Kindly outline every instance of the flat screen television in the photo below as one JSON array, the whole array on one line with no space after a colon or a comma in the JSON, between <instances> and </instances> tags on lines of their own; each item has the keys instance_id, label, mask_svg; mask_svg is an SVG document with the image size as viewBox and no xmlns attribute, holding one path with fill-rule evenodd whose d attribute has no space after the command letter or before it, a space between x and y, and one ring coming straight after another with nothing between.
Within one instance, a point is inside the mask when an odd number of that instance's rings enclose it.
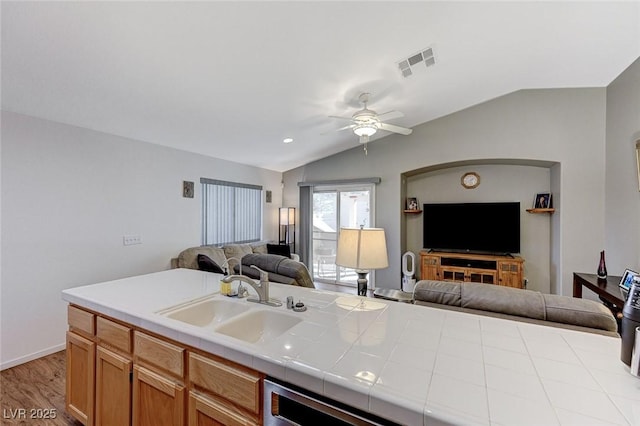
<instances>
[{"instance_id":1,"label":"flat screen television","mask_svg":"<svg viewBox=\"0 0 640 426\"><path fill-rule=\"evenodd\" d=\"M520 252L520 202L489 202L487 203L435 203L423 205L423 248L436 250L500 254L512 254Z\"/></svg>"}]
</instances>

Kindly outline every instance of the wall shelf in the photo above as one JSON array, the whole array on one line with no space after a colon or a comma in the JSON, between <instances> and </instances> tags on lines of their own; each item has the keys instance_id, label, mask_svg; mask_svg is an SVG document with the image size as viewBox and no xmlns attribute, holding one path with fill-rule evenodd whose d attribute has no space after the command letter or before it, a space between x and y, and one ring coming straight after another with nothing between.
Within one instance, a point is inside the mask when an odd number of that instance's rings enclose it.
<instances>
[{"instance_id":1,"label":"wall shelf","mask_svg":"<svg viewBox=\"0 0 640 426\"><path fill-rule=\"evenodd\" d=\"M530 213L536 214L547 213L552 214L556 211L555 210L554 208L535 208L531 209L527 209L526 211Z\"/></svg>"},{"instance_id":2,"label":"wall shelf","mask_svg":"<svg viewBox=\"0 0 640 426\"><path fill-rule=\"evenodd\" d=\"M422 213L422 210L416 209L418 210L412 210L406 209L405 208L404 213L413 214L417 214Z\"/></svg>"}]
</instances>

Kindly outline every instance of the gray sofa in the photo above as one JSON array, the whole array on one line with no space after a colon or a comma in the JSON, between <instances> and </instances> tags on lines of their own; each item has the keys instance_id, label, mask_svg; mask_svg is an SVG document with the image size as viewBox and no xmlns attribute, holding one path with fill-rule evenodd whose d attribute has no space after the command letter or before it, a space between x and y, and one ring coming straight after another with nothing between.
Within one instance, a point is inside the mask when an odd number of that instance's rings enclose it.
<instances>
[{"instance_id":1,"label":"gray sofa","mask_svg":"<svg viewBox=\"0 0 640 426\"><path fill-rule=\"evenodd\" d=\"M488 284L468 283L422 280L417 283L414 289L414 304L422 305L526 322L618 337L616 320L610 311L602 304L589 300L549 294Z\"/></svg>"},{"instance_id":2,"label":"gray sofa","mask_svg":"<svg viewBox=\"0 0 640 426\"><path fill-rule=\"evenodd\" d=\"M298 256L292 255L292 259L282 256L267 253L267 248L265 242L256 244L233 244L222 247L201 246L185 249L175 258L171 260L171 268L180 268L199 269L197 258L199 254L204 254L221 267L228 265L228 271L232 273L240 273L240 262L242 262L242 274L254 278L259 278L259 272L249 266L253 264L269 273L269 281L274 282L313 288L314 284L306 266L297 260Z\"/></svg>"}]
</instances>

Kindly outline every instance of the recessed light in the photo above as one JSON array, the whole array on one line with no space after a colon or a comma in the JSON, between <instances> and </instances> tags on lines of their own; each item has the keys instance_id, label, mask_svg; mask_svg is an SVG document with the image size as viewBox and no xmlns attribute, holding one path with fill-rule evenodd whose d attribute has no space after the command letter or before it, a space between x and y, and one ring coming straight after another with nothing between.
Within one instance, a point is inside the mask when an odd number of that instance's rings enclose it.
<instances>
[{"instance_id":1,"label":"recessed light","mask_svg":"<svg viewBox=\"0 0 640 426\"><path fill-rule=\"evenodd\" d=\"M293 142L293 138L286 138L282 141L287 144Z\"/></svg>"}]
</instances>

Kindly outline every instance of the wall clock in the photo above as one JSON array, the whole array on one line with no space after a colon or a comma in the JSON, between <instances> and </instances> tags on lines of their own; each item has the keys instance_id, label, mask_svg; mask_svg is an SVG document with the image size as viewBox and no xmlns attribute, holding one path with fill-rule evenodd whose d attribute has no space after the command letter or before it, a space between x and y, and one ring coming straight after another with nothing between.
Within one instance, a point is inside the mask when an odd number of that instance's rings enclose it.
<instances>
[{"instance_id":1,"label":"wall clock","mask_svg":"<svg viewBox=\"0 0 640 426\"><path fill-rule=\"evenodd\" d=\"M471 189L478 187L480 183L480 177L477 173L473 172L466 172L461 178L461 183L464 188Z\"/></svg>"}]
</instances>

